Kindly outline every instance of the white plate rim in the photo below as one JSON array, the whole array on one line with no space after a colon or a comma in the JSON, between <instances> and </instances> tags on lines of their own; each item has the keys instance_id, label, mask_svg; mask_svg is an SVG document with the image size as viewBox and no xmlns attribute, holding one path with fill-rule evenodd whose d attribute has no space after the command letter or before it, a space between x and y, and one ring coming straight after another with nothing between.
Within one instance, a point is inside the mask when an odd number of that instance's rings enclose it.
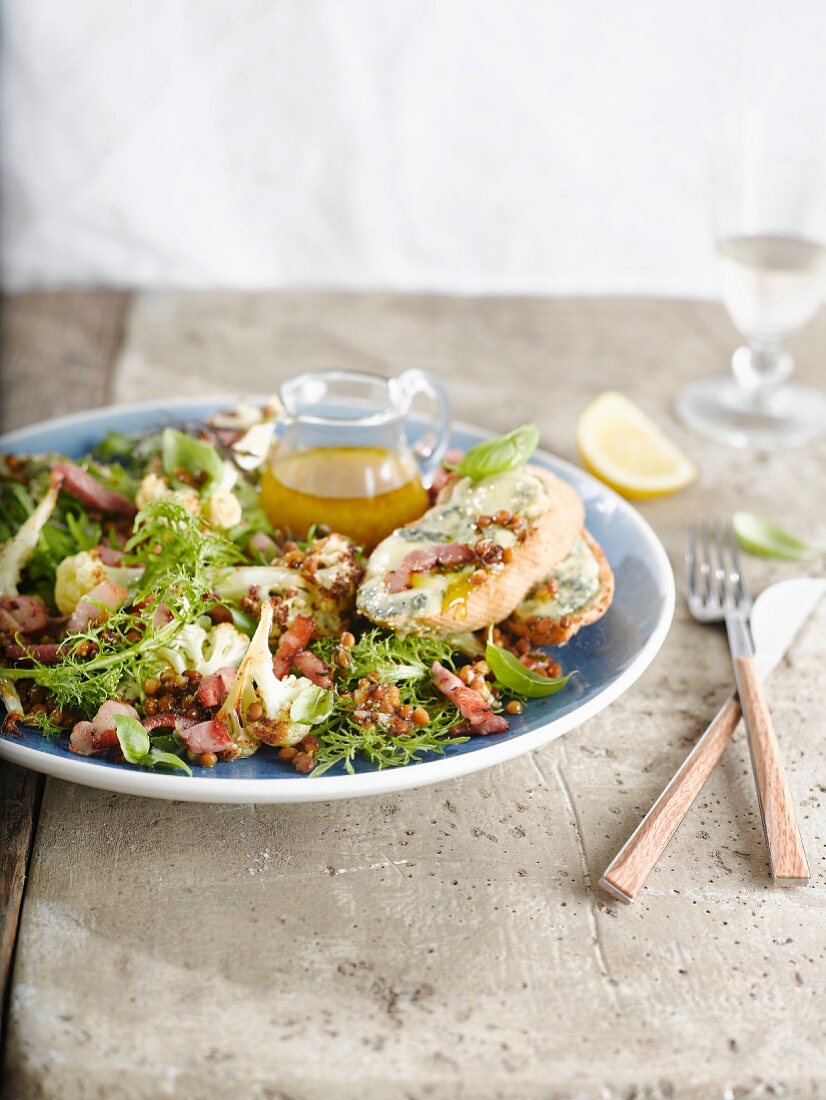
<instances>
[{"instance_id":1,"label":"white plate rim","mask_svg":"<svg viewBox=\"0 0 826 1100\"><path fill-rule=\"evenodd\" d=\"M592 480L602 494L636 522L651 554L665 602L656 628L629 667L591 701L514 739L486 745L473 752L447 756L405 767L337 776L321 776L315 784L310 776L303 782L293 778L251 779L180 777L136 769L101 768L80 757L75 759L54 756L0 737L0 758L49 776L116 793L180 801L223 804L311 803L386 794L455 779L505 762L535 750L595 717L623 695L645 672L659 652L669 632L675 610L676 588L669 557L653 529L632 505L574 464L539 448L537 455L578 476ZM167 404L155 400L109 405L32 424L0 436L0 445L6 448L35 431L94 423L113 413L174 410L230 401L233 397L227 393L176 398ZM495 432L453 419L452 427L490 438ZM267 400L266 396L246 395L250 402Z\"/></svg>"}]
</instances>

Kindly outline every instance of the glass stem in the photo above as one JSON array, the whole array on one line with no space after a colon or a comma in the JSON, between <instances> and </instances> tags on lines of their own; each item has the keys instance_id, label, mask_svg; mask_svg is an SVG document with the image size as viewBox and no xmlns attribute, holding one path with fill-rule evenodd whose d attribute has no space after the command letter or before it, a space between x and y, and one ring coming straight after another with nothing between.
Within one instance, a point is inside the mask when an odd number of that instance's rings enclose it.
<instances>
[{"instance_id":1,"label":"glass stem","mask_svg":"<svg viewBox=\"0 0 826 1100\"><path fill-rule=\"evenodd\" d=\"M732 358L732 369L736 380L741 387L752 395L757 403L770 397L790 376L793 370L793 361L791 356L784 351L779 340L767 341L750 338L748 344L737 349Z\"/></svg>"}]
</instances>

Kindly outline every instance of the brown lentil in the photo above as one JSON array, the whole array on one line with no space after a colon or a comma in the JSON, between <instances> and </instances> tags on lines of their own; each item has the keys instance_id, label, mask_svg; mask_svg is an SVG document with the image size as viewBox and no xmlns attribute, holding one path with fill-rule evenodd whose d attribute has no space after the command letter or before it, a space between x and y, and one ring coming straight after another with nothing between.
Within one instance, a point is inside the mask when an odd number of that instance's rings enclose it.
<instances>
[{"instance_id":1,"label":"brown lentil","mask_svg":"<svg viewBox=\"0 0 826 1100\"><path fill-rule=\"evenodd\" d=\"M350 631L345 631L341 634L340 641L341 645L346 648L351 648L355 643L355 637Z\"/></svg>"},{"instance_id":2,"label":"brown lentil","mask_svg":"<svg viewBox=\"0 0 826 1100\"><path fill-rule=\"evenodd\" d=\"M430 717L427 711L422 706L417 706L413 711L411 716L413 723L417 726L422 727L428 725L430 721Z\"/></svg>"},{"instance_id":3,"label":"brown lentil","mask_svg":"<svg viewBox=\"0 0 826 1100\"><path fill-rule=\"evenodd\" d=\"M201 766L210 768L215 766L217 763L217 755L213 752L205 752L200 754L199 763L200 761Z\"/></svg>"},{"instance_id":4,"label":"brown lentil","mask_svg":"<svg viewBox=\"0 0 826 1100\"><path fill-rule=\"evenodd\" d=\"M505 709L508 714L513 715L518 715L522 713L524 708L522 702L515 700L511 700L506 704Z\"/></svg>"}]
</instances>

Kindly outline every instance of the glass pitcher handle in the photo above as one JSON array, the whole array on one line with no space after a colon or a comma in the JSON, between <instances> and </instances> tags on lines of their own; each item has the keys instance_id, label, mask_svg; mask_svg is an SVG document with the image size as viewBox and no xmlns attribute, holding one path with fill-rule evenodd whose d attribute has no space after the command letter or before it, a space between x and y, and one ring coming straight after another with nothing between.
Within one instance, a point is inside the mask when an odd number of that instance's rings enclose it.
<instances>
[{"instance_id":1,"label":"glass pitcher handle","mask_svg":"<svg viewBox=\"0 0 826 1100\"><path fill-rule=\"evenodd\" d=\"M427 372L417 369L411 369L402 373L397 380L399 386L411 401L420 393L428 399L434 427L428 429L411 448L417 461L423 483L428 487L443 458L449 438L450 428L450 403L445 388L439 380Z\"/></svg>"}]
</instances>

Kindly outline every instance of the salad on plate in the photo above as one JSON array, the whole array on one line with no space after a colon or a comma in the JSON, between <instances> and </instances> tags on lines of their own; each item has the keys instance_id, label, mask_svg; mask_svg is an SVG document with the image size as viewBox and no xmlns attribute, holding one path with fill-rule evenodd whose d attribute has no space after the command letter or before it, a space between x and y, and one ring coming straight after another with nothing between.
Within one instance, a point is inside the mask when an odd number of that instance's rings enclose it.
<instances>
[{"instance_id":1,"label":"salad on plate","mask_svg":"<svg viewBox=\"0 0 826 1100\"><path fill-rule=\"evenodd\" d=\"M562 691L570 676L542 646L559 646L607 612L615 580L604 552L585 529L583 503L568 483L530 462L539 434L529 425L450 456L433 481L422 515L387 535L368 553L344 534L319 523L303 533L290 532L262 507L261 482L277 438L278 404L242 405L200 424L183 424L132 437L112 432L80 460L53 454L0 455L0 696L3 734L34 727L46 738L62 738L76 755L107 757L131 766L185 772L269 751L299 773L317 775L340 763L350 771L358 757L378 768L406 765L469 738L501 735L527 702Z\"/></svg>"}]
</instances>

